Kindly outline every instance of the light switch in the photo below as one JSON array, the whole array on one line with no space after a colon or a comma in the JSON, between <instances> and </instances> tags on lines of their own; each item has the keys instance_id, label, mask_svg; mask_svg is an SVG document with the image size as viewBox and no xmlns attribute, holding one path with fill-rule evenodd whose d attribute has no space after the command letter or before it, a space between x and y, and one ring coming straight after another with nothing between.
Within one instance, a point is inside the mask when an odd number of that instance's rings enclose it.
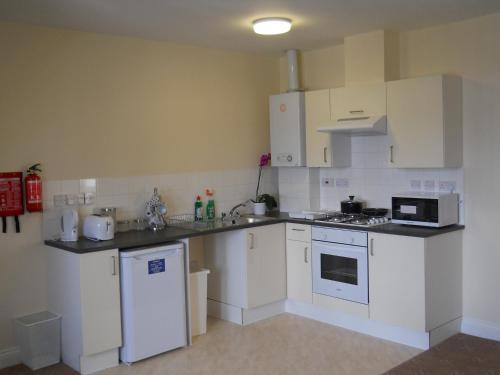
<instances>
[{"instance_id":1,"label":"light switch","mask_svg":"<svg viewBox=\"0 0 500 375\"><path fill-rule=\"evenodd\" d=\"M334 178L332 177L322 177L321 182L321 186L326 187L333 187L334 185Z\"/></svg>"}]
</instances>

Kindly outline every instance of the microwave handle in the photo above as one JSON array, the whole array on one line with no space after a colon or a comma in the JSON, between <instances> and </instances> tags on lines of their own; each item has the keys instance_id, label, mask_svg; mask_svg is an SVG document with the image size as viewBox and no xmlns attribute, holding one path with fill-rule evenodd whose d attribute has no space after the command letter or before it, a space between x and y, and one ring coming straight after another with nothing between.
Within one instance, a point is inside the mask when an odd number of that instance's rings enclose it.
<instances>
[{"instance_id":1,"label":"microwave handle","mask_svg":"<svg viewBox=\"0 0 500 375\"><path fill-rule=\"evenodd\" d=\"M370 255L373 256L374 256L374 238L371 238L370 241Z\"/></svg>"}]
</instances>

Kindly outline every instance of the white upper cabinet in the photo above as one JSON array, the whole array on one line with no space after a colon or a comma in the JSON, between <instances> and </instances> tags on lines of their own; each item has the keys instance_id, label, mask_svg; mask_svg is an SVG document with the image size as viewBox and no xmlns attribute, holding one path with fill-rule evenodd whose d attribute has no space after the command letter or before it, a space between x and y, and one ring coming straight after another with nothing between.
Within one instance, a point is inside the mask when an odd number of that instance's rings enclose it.
<instances>
[{"instance_id":1,"label":"white upper cabinet","mask_svg":"<svg viewBox=\"0 0 500 375\"><path fill-rule=\"evenodd\" d=\"M386 88L385 83L376 83L378 84L356 85L333 89L331 97L332 119L336 120L341 119L370 116L380 116L386 114Z\"/></svg>"},{"instance_id":2,"label":"white upper cabinet","mask_svg":"<svg viewBox=\"0 0 500 375\"><path fill-rule=\"evenodd\" d=\"M306 134L306 158L308 167L346 167L350 166L351 160L350 137L343 135L337 135L333 136L328 133L316 131L327 122L331 120L331 109L333 104L331 98L333 90L326 89L306 92L305 97L305 112Z\"/></svg>"},{"instance_id":3,"label":"white upper cabinet","mask_svg":"<svg viewBox=\"0 0 500 375\"><path fill-rule=\"evenodd\" d=\"M461 78L455 76L438 75L387 82L387 113L389 133L391 137L388 152L389 161L392 166L400 168L450 168L462 166L462 87Z\"/></svg>"}]
</instances>

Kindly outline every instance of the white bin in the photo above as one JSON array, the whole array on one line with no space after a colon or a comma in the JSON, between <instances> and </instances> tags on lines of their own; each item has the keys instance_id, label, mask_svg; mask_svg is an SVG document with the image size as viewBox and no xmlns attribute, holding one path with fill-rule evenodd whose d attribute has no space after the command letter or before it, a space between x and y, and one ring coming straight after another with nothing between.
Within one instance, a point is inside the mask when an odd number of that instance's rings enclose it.
<instances>
[{"instance_id":1,"label":"white bin","mask_svg":"<svg viewBox=\"0 0 500 375\"><path fill-rule=\"evenodd\" d=\"M60 332L61 316L47 311L43 311L15 319L15 327L17 343L20 347L21 357L22 362L31 369L35 370L55 364L60 362Z\"/></svg>"},{"instance_id":2,"label":"white bin","mask_svg":"<svg viewBox=\"0 0 500 375\"><path fill-rule=\"evenodd\" d=\"M207 275L211 272L207 269L202 269L194 272L190 271L190 287L191 323L191 329L192 337L206 333L207 314Z\"/></svg>"}]
</instances>

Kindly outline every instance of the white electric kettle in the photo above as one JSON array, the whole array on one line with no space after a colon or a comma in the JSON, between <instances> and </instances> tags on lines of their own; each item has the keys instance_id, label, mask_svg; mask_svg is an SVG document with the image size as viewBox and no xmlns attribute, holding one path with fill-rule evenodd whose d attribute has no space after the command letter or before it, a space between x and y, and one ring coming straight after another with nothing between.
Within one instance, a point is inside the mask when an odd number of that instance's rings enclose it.
<instances>
[{"instance_id":1,"label":"white electric kettle","mask_svg":"<svg viewBox=\"0 0 500 375\"><path fill-rule=\"evenodd\" d=\"M78 214L76 210L71 208L66 208L63 212L61 218L61 241L67 242L76 241L78 240L78 225L79 219Z\"/></svg>"}]
</instances>

